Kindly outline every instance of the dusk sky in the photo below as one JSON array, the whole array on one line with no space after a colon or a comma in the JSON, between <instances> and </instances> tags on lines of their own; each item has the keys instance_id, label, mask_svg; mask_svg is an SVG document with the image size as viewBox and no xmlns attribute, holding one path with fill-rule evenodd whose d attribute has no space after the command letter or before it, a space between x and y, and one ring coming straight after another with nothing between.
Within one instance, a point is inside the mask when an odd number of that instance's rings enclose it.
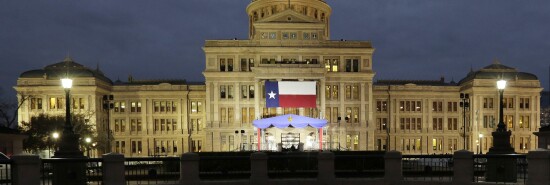
<instances>
[{"instance_id":1,"label":"dusk sky","mask_svg":"<svg viewBox=\"0 0 550 185\"><path fill-rule=\"evenodd\" d=\"M251 0L104 0L82 1L52 0L2 0L0 6L0 99L15 99L14 87L18 77L22 72L33 69L39 69L62 60L68 53L77 62L91 68L98 66L113 81L119 79L126 81L130 74L136 79L186 79L190 81L204 81L202 73L205 61L202 49L205 40L226 39L247 39L248 19L245 10ZM375 79L395 79L436 80L443 76L449 81L453 79L458 82L472 69L477 70L492 63L497 58L502 64L537 75L545 89L549 88L550 18L550 0L515 1L511 0L326 0L333 10L331 21L331 40L370 40L375 48L373 68L376 73Z\"/></svg>"}]
</instances>

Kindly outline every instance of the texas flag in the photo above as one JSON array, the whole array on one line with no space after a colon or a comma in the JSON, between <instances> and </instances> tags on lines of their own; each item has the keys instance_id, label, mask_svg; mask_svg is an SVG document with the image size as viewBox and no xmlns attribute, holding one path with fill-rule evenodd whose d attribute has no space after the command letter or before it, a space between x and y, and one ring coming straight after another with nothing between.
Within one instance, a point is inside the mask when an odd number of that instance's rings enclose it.
<instances>
[{"instance_id":1,"label":"texas flag","mask_svg":"<svg viewBox=\"0 0 550 185\"><path fill-rule=\"evenodd\" d=\"M316 82L312 81L281 81L277 82L267 81L265 83L266 103L266 107L316 107Z\"/></svg>"}]
</instances>

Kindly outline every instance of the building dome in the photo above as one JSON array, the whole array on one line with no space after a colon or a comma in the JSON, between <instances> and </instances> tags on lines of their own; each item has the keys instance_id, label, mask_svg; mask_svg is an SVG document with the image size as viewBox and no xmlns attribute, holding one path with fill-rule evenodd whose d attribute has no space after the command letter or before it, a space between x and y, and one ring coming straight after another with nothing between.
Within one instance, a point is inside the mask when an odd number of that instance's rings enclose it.
<instances>
[{"instance_id":1,"label":"building dome","mask_svg":"<svg viewBox=\"0 0 550 185\"><path fill-rule=\"evenodd\" d=\"M329 35L329 23L330 17L332 10L330 6L323 0L257 0L253 0L248 6L246 10L249 17L250 33L250 37L252 38L254 34L254 23L258 22L288 10L291 10L298 13L306 16L312 19L315 19L325 24L326 25L325 32L327 39Z\"/></svg>"},{"instance_id":2,"label":"building dome","mask_svg":"<svg viewBox=\"0 0 550 185\"><path fill-rule=\"evenodd\" d=\"M533 74L524 72L519 72L514 68L503 65L496 61L494 63L483 68L477 71L470 71L466 77L459 81L459 85L472 80L477 79L505 79L528 80L538 80L537 76Z\"/></svg>"},{"instance_id":3,"label":"building dome","mask_svg":"<svg viewBox=\"0 0 550 185\"><path fill-rule=\"evenodd\" d=\"M112 84L112 81L108 78L98 69L93 70L73 61L71 57L66 57L63 61L53 64L47 66L41 69L32 70L24 72L20 75L20 78L45 78L52 79L63 78L67 76L67 75L72 78L87 77L94 77L98 79L106 82Z\"/></svg>"}]
</instances>

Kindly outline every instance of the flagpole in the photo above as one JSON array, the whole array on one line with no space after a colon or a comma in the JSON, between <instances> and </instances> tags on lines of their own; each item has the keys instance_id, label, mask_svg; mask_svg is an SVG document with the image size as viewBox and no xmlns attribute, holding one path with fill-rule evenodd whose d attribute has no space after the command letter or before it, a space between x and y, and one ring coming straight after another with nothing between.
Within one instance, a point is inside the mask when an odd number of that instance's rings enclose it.
<instances>
[{"instance_id":1,"label":"flagpole","mask_svg":"<svg viewBox=\"0 0 550 185\"><path fill-rule=\"evenodd\" d=\"M259 128L258 127L257 141L258 139L257 144L257 151L260 151L261 143L260 145L261 141L261 129Z\"/></svg>"}]
</instances>

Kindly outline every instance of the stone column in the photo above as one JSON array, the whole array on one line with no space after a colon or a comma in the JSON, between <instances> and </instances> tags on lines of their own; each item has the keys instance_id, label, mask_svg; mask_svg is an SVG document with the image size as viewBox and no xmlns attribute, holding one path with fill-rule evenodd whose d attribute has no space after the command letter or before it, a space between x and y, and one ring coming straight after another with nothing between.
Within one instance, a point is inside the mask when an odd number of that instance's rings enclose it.
<instances>
[{"instance_id":1,"label":"stone column","mask_svg":"<svg viewBox=\"0 0 550 185\"><path fill-rule=\"evenodd\" d=\"M389 184L397 184L401 181L403 180L402 161L402 156L401 152L395 151L390 151L386 153L384 157L385 161L385 172L384 181Z\"/></svg>"},{"instance_id":2,"label":"stone column","mask_svg":"<svg viewBox=\"0 0 550 185\"><path fill-rule=\"evenodd\" d=\"M12 177L12 181L13 185L40 185L40 180L41 172L40 174L41 166L41 161L38 155L15 155L11 157L13 161L11 168Z\"/></svg>"},{"instance_id":3,"label":"stone column","mask_svg":"<svg viewBox=\"0 0 550 185\"><path fill-rule=\"evenodd\" d=\"M125 171L124 162L125 160L124 155L120 154L112 153L108 153L110 154L106 154L102 155L103 161L102 165L103 175L103 185L116 185L125 184Z\"/></svg>"},{"instance_id":4,"label":"stone column","mask_svg":"<svg viewBox=\"0 0 550 185\"><path fill-rule=\"evenodd\" d=\"M254 79L254 102L255 104L254 109L256 118L254 119L258 119L261 115L260 114L260 100L262 97L262 93L261 95L262 90L260 88L260 79ZM254 120L250 120L251 124L253 121Z\"/></svg>"},{"instance_id":5,"label":"stone column","mask_svg":"<svg viewBox=\"0 0 550 185\"><path fill-rule=\"evenodd\" d=\"M199 172L199 159L200 159L198 154L189 152L189 153L182 154L180 158L180 176L179 183L182 184L198 184L200 183Z\"/></svg>"},{"instance_id":6,"label":"stone column","mask_svg":"<svg viewBox=\"0 0 550 185\"><path fill-rule=\"evenodd\" d=\"M453 178L453 184L472 184L472 182L474 177L473 168L474 170L473 157L473 152L472 152L465 150L459 150L454 153L453 158L453 169L454 173Z\"/></svg>"},{"instance_id":7,"label":"stone column","mask_svg":"<svg viewBox=\"0 0 550 185\"><path fill-rule=\"evenodd\" d=\"M267 154L266 154L262 152L254 152L256 153L252 153L250 158L251 162L251 172L250 183L248 184L267 184L268 180L268 176L267 163L268 158Z\"/></svg>"},{"instance_id":8,"label":"stone column","mask_svg":"<svg viewBox=\"0 0 550 185\"><path fill-rule=\"evenodd\" d=\"M334 184L335 179L334 158L334 154L330 152L324 151L325 152L320 152L318 155L318 174L317 178L318 180L318 184L324 184L329 185Z\"/></svg>"},{"instance_id":9,"label":"stone column","mask_svg":"<svg viewBox=\"0 0 550 185\"><path fill-rule=\"evenodd\" d=\"M536 151L530 151L527 156L527 159L529 163L528 168L528 180L527 184L532 185L543 185L550 184L550 151L544 150L538 150Z\"/></svg>"}]
</instances>

